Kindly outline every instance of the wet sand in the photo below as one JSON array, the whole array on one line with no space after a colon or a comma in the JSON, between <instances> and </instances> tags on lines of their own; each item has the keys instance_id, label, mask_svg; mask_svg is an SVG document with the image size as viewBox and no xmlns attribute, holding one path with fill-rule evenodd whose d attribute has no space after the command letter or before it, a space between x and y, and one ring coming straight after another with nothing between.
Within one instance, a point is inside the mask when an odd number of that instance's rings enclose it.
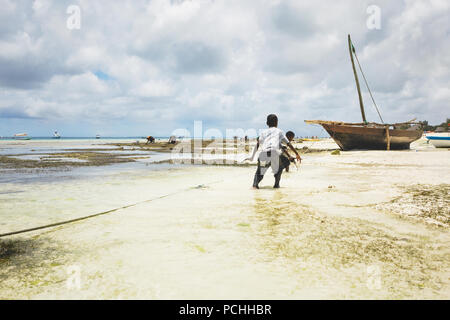
<instances>
[{"instance_id":1,"label":"wet sand","mask_svg":"<svg viewBox=\"0 0 450 320\"><path fill-rule=\"evenodd\" d=\"M420 142L411 151L353 151L332 155L328 152L304 154L304 160L298 171L291 165L291 172L283 175L280 189L272 189L273 176L266 174L259 191L250 189L254 167L189 165L158 170L128 168L80 179L60 179L28 183L2 183L0 193L0 233L77 217L163 196L167 196L99 217L63 226L0 239L0 298L39 299L297 299L309 298L342 299L450 299L450 256L449 209L450 161L448 150L431 148Z\"/></svg>"}]
</instances>

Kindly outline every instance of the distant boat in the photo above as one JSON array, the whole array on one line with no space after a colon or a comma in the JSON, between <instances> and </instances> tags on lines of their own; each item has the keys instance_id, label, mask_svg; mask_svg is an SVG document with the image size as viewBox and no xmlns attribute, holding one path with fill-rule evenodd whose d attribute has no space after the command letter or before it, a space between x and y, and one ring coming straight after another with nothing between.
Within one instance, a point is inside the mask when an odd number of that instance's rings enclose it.
<instances>
[{"instance_id":1,"label":"distant boat","mask_svg":"<svg viewBox=\"0 0 450 320\"><path fill-rule=\"evenodd\" d=\"M53 138L56 139L60 139L61 137L57 131L55 131L53 135Z\"/></svg>"},{"instance_id":2,"label":"distant boat","mask_svg":"<svg viewBox=\"0 0 450 320\"><path fill-rule=\"evenodd\" d=\"M95 138L98 139L100 139L100 135L98 133Z\"/></svg>"},{"instance_id":3,"label":"distant boat","mask_svg":"<svg viewBox=\"0 0 450 320\"><path fill-rule=\"evenodd\" d=\"M355 49L351 41L350 35L348 35L348 42L351 61L357 89L362 117L362 123L349 123L333 121L315 120L305 120L306 123L313 124L320 124L329 134L342 150L362 149L375 150L409 149L410 143L420 138L424 132L421 124L413 121L392 124L368 122L366 120L363 102L358 78L354 62L353 55L355 56L369 92L382 122L383 121L376 105L365 77L356 55Z\"/></svg>"},{"instance_id":4,"label":"distant boat","mask_svg":"<svg viewBox=\"0 0 450 320\"><path fill-rule=\"evenodd\" d=\"M19 140L29 140L32 138L28 136L27 133L17 133L19 134L15 134L13 137L14 139Z\"/></svg>"},{"instance_id":5,"label":"distant boat","mask_svg":"<svg viewBox=\"0 0 450 320\"><path fill-rule=\"evenodd\" d=\"M450 132L431 132L426 134L426 139L430 142L437 148L450 148Z\"/></svg>"}]
</instances>

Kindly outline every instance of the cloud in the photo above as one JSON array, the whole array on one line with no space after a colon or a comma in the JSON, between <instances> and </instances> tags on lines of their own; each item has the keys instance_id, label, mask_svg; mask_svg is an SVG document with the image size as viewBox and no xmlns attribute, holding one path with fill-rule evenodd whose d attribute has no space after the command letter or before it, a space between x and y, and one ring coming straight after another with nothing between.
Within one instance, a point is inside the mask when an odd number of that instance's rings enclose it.
<instances>
[{"instance_id":1,"label":"cloud","mask_svg":"<svg viewBox=\"0 0 450 320\"><path fill-rule=\"evenodd\" d=\"M185 73L216 73L223 70L226 64L225 58L220 48L215 48L202 43L194 42L187 42L174 45L173 49L176 60L175 67L175 71L182 74Z\"/></svg>"},{"instance_id":2,"label":"cloud","mask_svg":"<svg viewBox=\"0 0 450 320\"><path fill-rule=\"evenodd\" d=\"M147 134L136 131L151 128L155 135L169 135L173 129L191 127L193 120L204 120L204 127L232 128L263 128L267 113L279 113L281 128L294 130L299 134L307 134L317 129L303 123L303 119L318 119L360 121L358 100L347 47L347 33L351 34L360 61L385 121L394 122L416 118L438 123L448 116L450 77L449 4L446 0L420 1L361 1L356 3L267 0L252 2L233 0L152 1L132 0L118 2L100 1L0 0L0 127L15 131L8 119L40 119L34 128L43 134L49 130L41 121L59 122L75 131L74 121L84 128L115 125L116 135ZM374 4L381 9L381 30L371 30L366 27L367 7ZM81 10L81 30L66 29L68 5L79 5ZM378 117L360 77L368 119L376 121Z\"/></svg>"},{"instance_id":3,"label":"cloud","mask_svg":"<svg viewBox=\"0 0 450 320\"><path fill-rule=\"evenodd\" d=\"M304 10L300 10L295 7L287 2L281 2L273 8L271 14L272 23L276 29L295 38L303 39L307 39L319 31L320 31L314 20L314 15L312 15L309 9Z\"/></svg>"},{"instance_id":4,"label":"cloud","mask_svg":"<svg viewBox=\"0 0 450 320\"><path fill-rule=\"evenodd\" d=\"M148 81L139 86L131 91L132 94L143 97L158 97L169 96L172 92L173 90L170 84L166 83L162 81Z\"/></svg>"},{"instance_id":5,"label":"cloud","mask_svg":"<svg viewBox=\"0 0 450 320\"><path fill-rule=\"evenodd\" d=\"M0 110L0 116L1 118L10 119L32 119L35 118L27 114L22 110L19 110L12 108L5 109L7 108Z\"/></svg>"}]
</instances>

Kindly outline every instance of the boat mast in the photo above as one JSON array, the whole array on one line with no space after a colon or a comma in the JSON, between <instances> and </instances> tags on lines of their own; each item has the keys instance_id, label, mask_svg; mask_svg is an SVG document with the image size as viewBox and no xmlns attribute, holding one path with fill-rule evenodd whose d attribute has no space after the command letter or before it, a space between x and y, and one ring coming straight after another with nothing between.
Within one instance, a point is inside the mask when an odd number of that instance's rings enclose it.
<instances>
[{"instance_id":1,"label":"boat mast","mask_svg":"<svg viewBox=\"0 0 450 320\"><path fill-rule=\"evenodd\" d=\"M356 83L359 99L360 106L362 118L364 123L367 123L366 119L365 114L362 97L361 93L360 86L356 70L354 62L353 55L352 51L354 51L354 48L351 41L350 34L348 36L349 51L351 59L353 71Z\"/></svg>"}]
</instances>

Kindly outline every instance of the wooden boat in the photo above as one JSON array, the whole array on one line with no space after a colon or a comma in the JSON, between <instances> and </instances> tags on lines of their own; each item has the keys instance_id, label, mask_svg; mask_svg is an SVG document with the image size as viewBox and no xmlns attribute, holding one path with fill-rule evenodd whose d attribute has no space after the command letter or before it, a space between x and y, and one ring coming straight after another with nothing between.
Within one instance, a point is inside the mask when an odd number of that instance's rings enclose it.
<instances>
[{"instance_id":1,"label":"wooden boat","mask_svg":"<svg viewBox=\"0 0 450 320\"><path fill-rule=\"evenodd\" d=\"M410 143L422 137L422 131L413 126L408 129L398 129L398 127L403 127L412 123L412 122L393 124L363 123L348 123L331 121L313 120L306 120L307 123L314 124L321 124L342 150L362 149L377 150L390 150L409 149Z\"/></svg>"},{"instance_id":2,"label":"wooden boat","mask_svg":"<svg viewBox=\"0 0 450 320\"><path fill-rule=\"evenodd\" d=\"M329 134L342 150L363 149L376 150L409 149L410 143L420 138L423 133L422 124L413 121L416 119L407 122L390 124L383 123L367 122L366 120L363 102L357 73L354 62L353 55L355 55L368 90L382 122L382 119L364 75L356 55L355 49L351 41L350 35L348 35L348 40L350 56L358 94L361 113L363 122L361 123L349 123L336 121L314 120L305 120L306 123L313 124L320 124Z\"/></svg>"},{"instance_id":3,"label":"wooden boat","mask_svg":"<svg viewBox=\"0 0 450 320\"><path fill-rule=\"evenodd\" d=\"M55 131L53 137L53 139L60 139L61 137L57 131Z\"/></svg>"}]
</instances>

